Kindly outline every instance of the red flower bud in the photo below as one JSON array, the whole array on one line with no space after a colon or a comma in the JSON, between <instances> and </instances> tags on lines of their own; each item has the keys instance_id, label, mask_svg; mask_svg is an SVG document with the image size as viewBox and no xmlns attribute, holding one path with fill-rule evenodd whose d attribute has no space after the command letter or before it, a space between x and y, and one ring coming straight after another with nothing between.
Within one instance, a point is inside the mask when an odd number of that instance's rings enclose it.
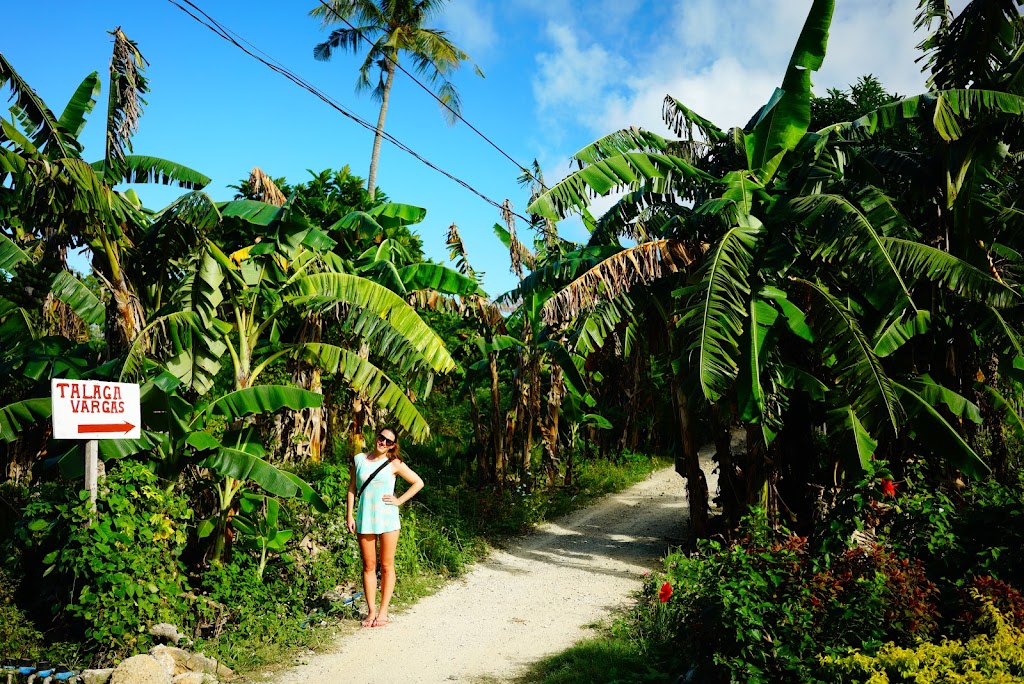
<instances>
[{"instance_id":1,"label":"red flower bud","mask_svg":"<svg viewBox=\"0 0 1024 684\"><path fill-rule=\"evenodd\" d=\"M659 593L659 598L660 602L664 603L668 601L671 596L673 592L672 588L669 582L666 581L662 586Z\"/></svg>"},{"instance_id":2,"label":"red flower bud","mask_svg":"<svg viewBox=\"0 0 1024 684\"><path fill-rule=\"evenodd\" d=\"M881 488L883 496L890 497L895 496L897 483L890 479L882 479L881 484Z\"/></svg>"}]
</instances>

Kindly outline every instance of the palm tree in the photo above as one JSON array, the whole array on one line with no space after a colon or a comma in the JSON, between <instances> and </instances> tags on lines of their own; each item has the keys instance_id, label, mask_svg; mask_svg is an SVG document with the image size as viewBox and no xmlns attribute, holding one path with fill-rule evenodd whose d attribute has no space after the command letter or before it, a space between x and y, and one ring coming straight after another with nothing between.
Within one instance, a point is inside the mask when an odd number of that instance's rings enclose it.
<instances>
[{"instance_id":1,"label":"palm tree","mask_svg":"<svg viewBox=\"0 0 1024 684\"><path fill-rule=\"evenodd\" d=\"M423 26L442 8L443 0L330 0L311 10L310 15L321 19L323 27L341 23L346 26L333 30L327 40L314 48L314 58L327 62L338 48L357 53L365 39L371 46L359 70L357 91L373 88L372 97L381 103L372 152L367 185L370 198L374 198L380 149L391 90L401 53L406 52L412 60L415 70L433 86L445 117L452 124L462 108L458 92L448 78L469 56L450 41L444 31ZM371 74L379 69L379 80L375 88L371 83Z\"/></svg>"}]
</instances>

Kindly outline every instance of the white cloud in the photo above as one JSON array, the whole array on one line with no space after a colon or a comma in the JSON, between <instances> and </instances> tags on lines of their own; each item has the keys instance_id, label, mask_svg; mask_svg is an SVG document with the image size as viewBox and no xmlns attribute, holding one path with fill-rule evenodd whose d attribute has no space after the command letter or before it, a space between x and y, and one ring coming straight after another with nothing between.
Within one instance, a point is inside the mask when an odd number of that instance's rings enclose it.
<instances>
[{"instance_id":1,"label":"white cloud","mask_svg":"<svg viewBox=\"0 0 1024 684\"><path fill-rule=\"evenodd\" d=\"M468 53L472 59L478 61L486 58L496 47L499 38L494 26L493 6L483 6L476 0L460 0L447 5L441 18L442 26L450 33L453 42Z\"/></svg>"},{"instance_id":2,"label":"white cloud","mask_svg":"<svg viewBox=\"0 0 1024 684\"><path fill-rule=\"evenodd\" d=\"M553 42L553 51L538 54L536 59L538 70L533 82L533 93L543 118L570 116L576 112L585 118L591 117L596 107L611 95L610 87L620 85L622 74L626 72L628 65L623 58L592 42L581 45L581 37L586 40L575 28L566 25L553 23L548 25L546 33ZM599 123L595 118L590 123Z\"/></svg>"},{"instance_id":3,"label":"white cloud","mask_svg":"<svg viewBox=\"0 0 1024 684\"><path fill-rule=\"evenodd\" d=\"M595 138L632 125L670 136L661 118L663 98L668 93L723 128L745 124L779 84L809 9L808 0L728 0L672 0L672 4L655 9L645 2L642 12L635 1L624 2L600 21L595 11L600 8L609 13L609 0L515 0L519 7L547 17L547 47L537 54L532 86L538 115L534 147L551 184L570 172L569 155ZM812 76L815 94L824 95L829 87L845 88L865 74L874 74L888 91L908 95L924 90L916 46L924 36L913 32L916 3L905 0L847 0L837 4L831 27L827 54L822 70ZM613 202L605 197L593 205L598 214Z\"/></svg>"},{"instance_id":4,"label":"white cloud","mask_svg":"<svg viewBox=\"0 0 1024 684\"><path fill-rule=\"evenodd\" d=\"M549 25L550 48L537 56L538 68L533 87L542 127L554 116L586 128L592 139L631 124L663 132L660 103L668 93L723 127L745 124L779 84L808 10L808 0L778 0L768 3L757 0L677 0L661 22L619 22L620 36L615 42L581 44L595 28L588 22ZM920 55L915 48L922 36L913 34L914 3L903 0L847 0L836 5L824 68L813 76L815 92L823 95L828 87L845 88L864 74L873 73L888 90L908 95L923 90L925 80L914 60ZM560 137L556 128L547 142L558 146Z\"/></svg>"},{"instance_id":5,"label":"white cloud","mask_svg":"<svg viewBox=\"0 0 1024 684\"><path fill-rule=\"evenodd\" d=\"M825 62L820 73L814 78L816 94L824 94L827 87L844 88L869 72L876 76L888 91L906 95L915 94L924 90L925 78L915 60L922 54L915 49L923 37L914 33L913 22L916 11L913 3L903 1L879 3L875 0L855 0L851 4L839 3L833 20Z\"/></svg>"}]
</instances>

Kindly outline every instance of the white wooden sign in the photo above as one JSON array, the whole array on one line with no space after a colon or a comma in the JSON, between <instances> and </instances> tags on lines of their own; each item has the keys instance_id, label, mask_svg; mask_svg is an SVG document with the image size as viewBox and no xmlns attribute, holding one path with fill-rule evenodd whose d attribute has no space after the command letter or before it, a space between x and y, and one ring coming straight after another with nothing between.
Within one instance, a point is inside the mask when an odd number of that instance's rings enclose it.
<instances>
[{"instance_id":1,"label":"white wooden sign","mask_svg":"<svg viewBox=\"0 0 1024 684\"><path fill-rule=\"evenodd\" d=\"M58 439L92 440L105 439L135 439L141 437L140 388L138 384L97 381L60 379L54 378L51 383L53 438Z\"/></svg>"}]
</instances>

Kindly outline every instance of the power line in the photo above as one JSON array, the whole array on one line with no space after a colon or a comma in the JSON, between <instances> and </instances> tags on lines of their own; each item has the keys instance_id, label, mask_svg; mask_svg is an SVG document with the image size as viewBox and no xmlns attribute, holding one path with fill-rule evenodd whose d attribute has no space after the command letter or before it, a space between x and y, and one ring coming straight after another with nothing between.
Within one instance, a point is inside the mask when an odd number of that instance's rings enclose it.
<instances>
[{"instance_id":1,"label":"power line","mask_svg":"<svg viewBox=\"0 0 1024 684\"><path fill-rule=\"evenodd\" d=\"M385 50L384 56L397 68L411 79L454 116L461 121L502 155L516 166L521 171L535 181L539 182L528 168L518 162L487 136L475 127L458 112L446 102L440 98L428 87L407 70ZM324 0L319 0L320 4L348 26L354 32L371 46L376 45L364 33L354 26L342 15Z\"/></svg>"},{"instance_id":2,"label":"power line","mask_svg":"<svg viewBox=\"0 0 1024 684\"><path fill-rule=\"evenodd\" d=\"M180 0L192 9L185 7L176 0L167 0L172 4L220 37L269 68L315 96L326 104L364 128L376 133L377 127L351 111L303 78L273 58L246 39L223 25L190 0ZM457 183L501 211L504 205L492 199L466 182L428 160L386 131L380 131L383 138L425 165ZM516 215L529 223L529 219L517 213Z\"/></svg>"}]
</instances>

